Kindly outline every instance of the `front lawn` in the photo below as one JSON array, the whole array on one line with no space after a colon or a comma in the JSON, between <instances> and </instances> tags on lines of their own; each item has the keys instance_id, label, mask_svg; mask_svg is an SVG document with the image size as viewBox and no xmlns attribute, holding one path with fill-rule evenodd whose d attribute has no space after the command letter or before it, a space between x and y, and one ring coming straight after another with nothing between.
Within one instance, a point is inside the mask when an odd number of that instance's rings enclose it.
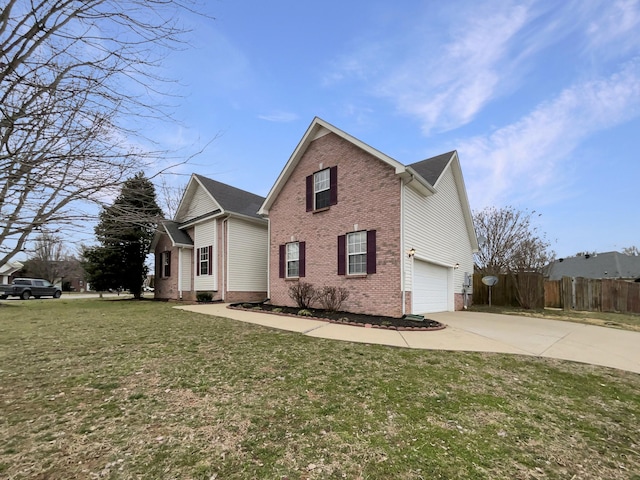
<instances>
[{"instance_id":1,"label":"front lawn","mask_svg":"<svg viewBox=\"0 0 640 480\"><path fill-rule=\"evenodd\" d=\"M577 363L495 354L424 351L325 340L175 309L166 303L125 300L62 300L13 301L0 304L0 478L17 479L107 478L264 479L640 479L640 375Z\"/></svg>"}]
</instances>

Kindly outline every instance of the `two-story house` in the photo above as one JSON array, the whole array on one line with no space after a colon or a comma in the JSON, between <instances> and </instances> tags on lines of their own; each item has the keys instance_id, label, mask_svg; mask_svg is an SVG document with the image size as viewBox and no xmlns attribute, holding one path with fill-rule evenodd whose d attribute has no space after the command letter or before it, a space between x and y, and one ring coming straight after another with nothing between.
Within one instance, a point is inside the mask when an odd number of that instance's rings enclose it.
<instances>
[{"instance_id":1,"label":"two-story house","mask_svg":"<svg viewBox=\"0 0 640 480\"><path fill-rule=\"evenodd\" d=\"M351 293L342 308L354 312L394 316L461 309L470 293L473 268L473 253L478 246L457 152L451 152L406 166L320 119L315 118L292 154L258 212L269 219L269 296L273 304L295 306L288 289L293 283L304 281L317 287L330 286L346 288Z\"/></svg>"}]
</instances>

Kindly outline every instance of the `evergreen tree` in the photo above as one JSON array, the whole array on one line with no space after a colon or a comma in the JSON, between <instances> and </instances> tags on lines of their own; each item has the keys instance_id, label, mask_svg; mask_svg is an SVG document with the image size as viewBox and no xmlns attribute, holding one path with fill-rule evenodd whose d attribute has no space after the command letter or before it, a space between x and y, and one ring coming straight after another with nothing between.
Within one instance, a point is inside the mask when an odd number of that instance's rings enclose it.
<instances>
[{"instance_id":1,"label":"evergreen tree","mask_svg":"<svg viewBox=\"0 0 640 480\"><path fill-rule=\"evenodd\" d=\"M157 203L155 189L152 183L141 172L124 182L120 195L119 194L112 206L104 208L100 214L100 220L95 229L96 236L100 246L84 250L85 268L89 280L96 289L121 288L128 290L137 298L141 297L142 285L148 271L145 261L162 211Z\"/></svg>"}]
</instances>

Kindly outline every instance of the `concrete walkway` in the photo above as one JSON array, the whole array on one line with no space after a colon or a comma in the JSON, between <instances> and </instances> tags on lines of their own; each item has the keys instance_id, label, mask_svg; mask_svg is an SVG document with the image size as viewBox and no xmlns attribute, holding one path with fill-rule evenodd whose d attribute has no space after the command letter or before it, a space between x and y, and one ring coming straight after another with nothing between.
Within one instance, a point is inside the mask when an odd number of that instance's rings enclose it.
<instances>
[{"instance_id":1,"label":"concrete walkway","mask_svg":"<svg viewBox=\"0 0 640 480\"><path fill-rule=\"evenodd\" d=\"M320 321L239 310L228 309L226 304L210 304L206 305L191 305L177 308L300 333L314 337L401 347L423 349L508 353L562 359L610 367L640 373L640 333L577 323L526 317L470 312L448 312L429 314L429 318L448 325L443 331L397 331L341 325Z\"/></svg>"}]
</instances>

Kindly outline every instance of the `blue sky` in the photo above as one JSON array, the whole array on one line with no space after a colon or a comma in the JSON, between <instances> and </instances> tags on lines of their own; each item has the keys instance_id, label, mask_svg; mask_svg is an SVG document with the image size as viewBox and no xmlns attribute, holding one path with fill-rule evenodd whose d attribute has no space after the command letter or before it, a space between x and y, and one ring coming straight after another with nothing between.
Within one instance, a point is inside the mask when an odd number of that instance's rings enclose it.
<instances>
[{"instance_id":1,"label":"blue sky","mask_svg":"<svg viewBox=\"0 0 640 480\"><path fill-rule=\"evenodd\" d=\"M166 125L155 134L165 147L190 151L216 138L190 165L182 167L171 181L183 185L192 171L265 196L314 116L318 116L406 165L451 150L458 150L472 209L510 205L523 210L536 210L536 222L561 258L584 250L606 252L640 243L640 0L422 1L260 1L206 1L206 13L216 18L187 17L192 48L169 55L164 66L166 74L181 81L175 114L182 124Z\"/></svg>"}]
</instances>

